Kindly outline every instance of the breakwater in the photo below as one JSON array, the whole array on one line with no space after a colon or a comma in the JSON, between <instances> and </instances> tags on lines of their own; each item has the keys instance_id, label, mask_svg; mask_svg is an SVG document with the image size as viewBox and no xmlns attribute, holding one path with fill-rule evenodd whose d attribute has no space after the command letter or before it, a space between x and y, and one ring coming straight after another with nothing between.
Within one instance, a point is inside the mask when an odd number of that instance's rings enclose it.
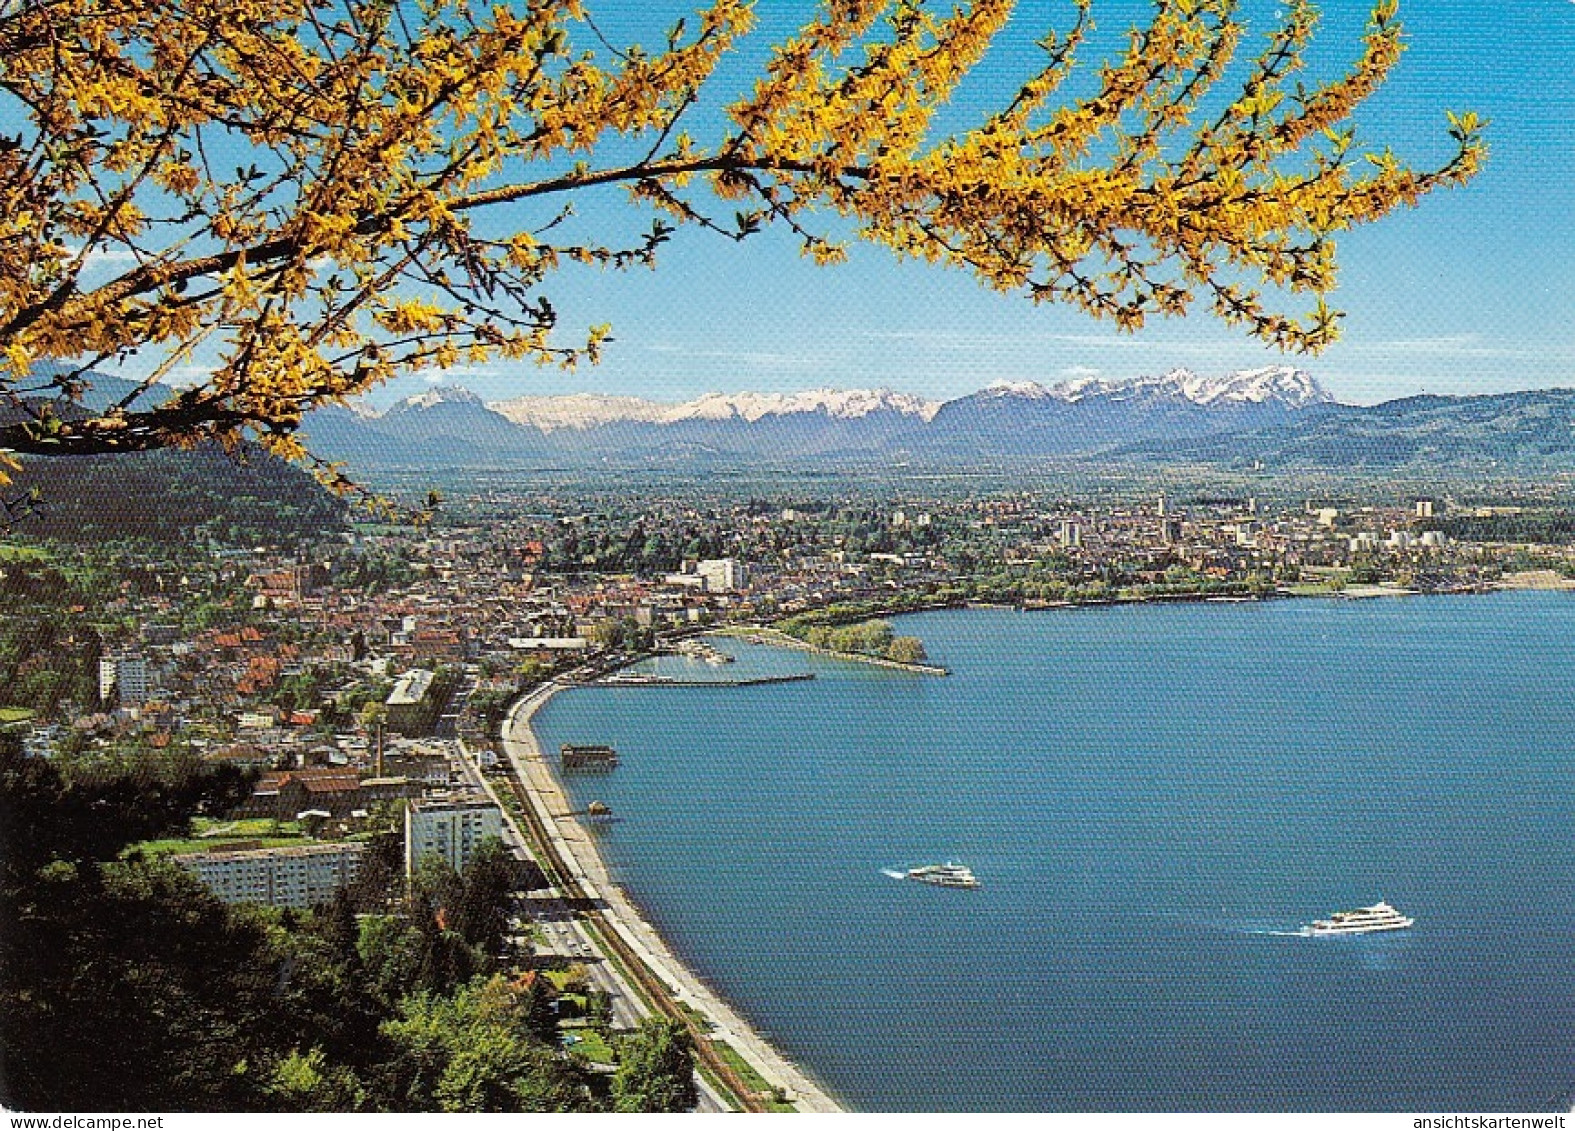
<instances>
[{"instance_id":1,"label":"breakwater","mask_svg":"<svg viewBox=\"0 0 1575 1131\"><path fill-rule=\"evenodd\" d=\"M746 687L807 681L816 678L813 672L740 678L694 679L643 673L610 675L594 681L592 686L622 688L637 687Z\"/></svg>"}]
</instances>

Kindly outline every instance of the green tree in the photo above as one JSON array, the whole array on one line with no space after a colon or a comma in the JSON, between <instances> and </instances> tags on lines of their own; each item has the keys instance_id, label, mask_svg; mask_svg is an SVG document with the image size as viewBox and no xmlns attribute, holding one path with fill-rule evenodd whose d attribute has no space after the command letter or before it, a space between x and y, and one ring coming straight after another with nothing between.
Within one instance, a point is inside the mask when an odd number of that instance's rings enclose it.
<instances>
[{"instance_id":1,"label":"green tree","mask_svg":"<svg viewBox=\"0 0 1575 1131\"><path fill-rule=\"evenodd\" d=\"M921 663L928 657L921 639L913 636L897 636L892 639L886 653L887 658L900 663Z\"/></svg>"},{"instance_id":2,"label":"green tree","mask_svg":"<svg viewBox=\"0 0 1575 1131\"><path fill-rule=\"evenodd\" d=\"M618 1043L619 1066L612 1079L612 1093L615 1110L622 1112L688 1112L699 1101L694 1076L693 1040L683 1022L655 1016L643 1019L638 1030Z\"/></svg>"},{"instance_id":3,"label":"green tree","mask_svg":"<svg viewBox=\"0 0 1575 1131\"><path fill-rule=\"evenodd\" d=\"M271 1036L282 1022L273 1000L279 960L265 928L233 914L187 873L165 862L116 859L127 844L152 836L183 832L194 809L230 804L245 787L237 776L189 767L159 779L122 768L67 779L51 761L23 757L15 739L0 734L0 1046L5 1050L6 1105L37 1110L223 1110L256 1104L258 1082L242 1068L266 1059Z\"/></svg>"},{"instance_id":4,"label":"green tree","mask_svg":"<svg viewBox=\"0 0 1575 1131\"><path fill-rule=\"evenodd\" d=\"M423 992L408 997L401 1003L398 1017L385 1023L382 1030L400 1052L394 1064L395 1094L404 1110L461 1112L468 1111L589 1111L595 1106L588 1078L571 1062L532 1037L525 1011L516 993L499 977L474 980L448 998Z\"/></svg>"},{"instance_id":5,"label":"green tree","mask_svg":"<svg viewBox=\"0 0 1575 1131\"><path fill-rule=\"evenodd\" d=\"M367 1101L367 1092L354 1072L343 1066L330 1064L321 1049L314 1048L304 1055L294 1050L275 1066L265 1090L271 1109L281 1112L351 1112L361 1110Z\"/></svg>"},{"instance_id":6,"label":"green tree","mask_svg":"<svg viewBox=\"0 0 1575 1131\"><path fill-rule=\"evenodd\" d=\"M486 954L495 954L502 950L508 927L510 897L518 882L518 865L499 838L490 837L477 846L476 852L459 876L450 924L466 941Z\"/></svg>"}]
</instances>

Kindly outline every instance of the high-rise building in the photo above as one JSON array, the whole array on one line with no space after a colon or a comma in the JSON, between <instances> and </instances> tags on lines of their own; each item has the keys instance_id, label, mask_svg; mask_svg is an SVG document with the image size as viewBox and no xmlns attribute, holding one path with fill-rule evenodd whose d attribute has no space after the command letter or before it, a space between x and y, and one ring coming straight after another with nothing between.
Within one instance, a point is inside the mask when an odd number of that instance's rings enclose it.
<instances>
[{"instance_id":1,"label":"high-rise building","mask_svg":"<svg viewBox=\"0 0 1575 1131\"><path fill-rule=\"evenodd\" d=\"M747 583L747 570L744 563L734 558L703 560L697 563L695 573L702 578L706 592L727 592L743 588Z\"/></svg>"},{"instance_id":2,"label":"high-rise building","mask_svg":"<svg viewBox=\"0 0 1575 1131\"><path fill-rule=\"evenodd\" d=\"M407 807L405 821L405 851L407 875L413 874L421 859L434 855L445 861L456 871L462 870L473 858L481 842L490 837L500 837L502 833L502 817L497 805L478 794L470 796L415 800Z\"/></svg>"},{"instance_id":3,"label":"high-rise building","mask_svg":"<svg viewBox=\"0 0 1575 1131\"><path fill-rule=\"evenodd\" d=\"M148 696L148 680L147 663L144 657L123 654L118 656L103 656L99 662L99 699L107 703L114 699L122 705L133 706L145 702Z\"/></svg>"}]
</instances>

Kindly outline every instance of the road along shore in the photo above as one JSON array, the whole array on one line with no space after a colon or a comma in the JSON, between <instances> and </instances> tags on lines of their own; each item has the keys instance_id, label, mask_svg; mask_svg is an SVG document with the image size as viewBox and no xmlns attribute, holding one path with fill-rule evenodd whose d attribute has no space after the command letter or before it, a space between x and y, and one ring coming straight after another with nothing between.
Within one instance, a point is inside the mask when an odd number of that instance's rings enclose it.
<instances>
[{"instance_id":1,"label":"road along shore","mask_svg":"<svg viewBox=\"0 0 1575 1131\"><path fill-rule=\"evenodd\" d=\"M677 1002L703 1017L710 1026L710 1038L726 1043L772 1086L779 1088L800 1112L842 1112L840 1104L758 1034L733 1009L686 967L618 886L614 884L593 838L571 812L570 802L531 728L531 719L563 686L549 682L512 706L502 730L504 752L526 786L531 805L558 854L587 897L604 902L603 920L631 951L668 989Z\"/></svg>"}]
</instances>

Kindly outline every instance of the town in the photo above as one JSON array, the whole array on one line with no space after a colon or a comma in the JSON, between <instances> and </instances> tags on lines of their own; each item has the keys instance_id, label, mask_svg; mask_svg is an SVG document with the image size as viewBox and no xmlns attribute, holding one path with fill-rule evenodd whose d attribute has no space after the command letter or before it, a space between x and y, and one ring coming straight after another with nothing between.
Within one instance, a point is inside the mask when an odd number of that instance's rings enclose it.
<instances>
[{"instance_id":1,"label":"town","mask_svg":"<svg viewBox=\"0 0 1575 1131\"><path fill-rule=\"evenodd\" d=\"M205 759L264 771L241 817L296 822L300 813L321 813L316 833L349 829L378 809L455 788L460 744L487 770L498 765L498 727L510 703L549 678L600 675L689 635L732 624L836 625L903 611L984 602L1038 609L1105 603L1222 597L1367 596L1479 591L1504 585L1562 585L1575 574L1572 522L1553 493L1505 492L1492 504L1431 497L1381 503L1170 496L1090 503L1020 491L974 498L908 495L893 502L709 497L700 491L656 499L619 494L561 499L489 494L452 500L427 528L358 524L292 546L166 549L132 541L82 549L14 535L0 557L0 717L34 755L132 747L187 750Z\"/></svg>"},{"instance_id":2,"label":"town","mask_svg":"<svg viewBox=\"0 0 1575 1131\"><path fill-rule=\"evenodd\" d=\"M676 979L597 916L606 895L560 843L563 829L532 776L615 766L610 747L523 756L508 738L510 709L538 686L604 680L640 658L669 649L718 658L698 637L710 631L771 626L810 644L908 665L925 659L922 641L894 635L879 618L907 611L988 603L1025 612L1165 600L1348 599L1575 585L1574 517L1555 490L1442 491L1369 501L1350 491L1309 498L1238 496L1182 487L1073 496L1045 491L956 489L738 495L713 487L665 484L663 489L458 494L421 528L352 521L265 546L125 541L81 547L13 532L0 554L0 720L30 756L84 765L179 760L242 774L249 794L229 811L195 818L188 837L148 841L136 850L170 858L225 902L304 911L348 899L362 914L405 907L432 859L461 875L501 839L516 867L500 961L562 1003L550 1031L570 1050L611 1070L616 1036L658 1011L693 1027L705 1108L807 1107L815 1102L766 1063L708 1035Z\"/></svg>"}]
</instances>

